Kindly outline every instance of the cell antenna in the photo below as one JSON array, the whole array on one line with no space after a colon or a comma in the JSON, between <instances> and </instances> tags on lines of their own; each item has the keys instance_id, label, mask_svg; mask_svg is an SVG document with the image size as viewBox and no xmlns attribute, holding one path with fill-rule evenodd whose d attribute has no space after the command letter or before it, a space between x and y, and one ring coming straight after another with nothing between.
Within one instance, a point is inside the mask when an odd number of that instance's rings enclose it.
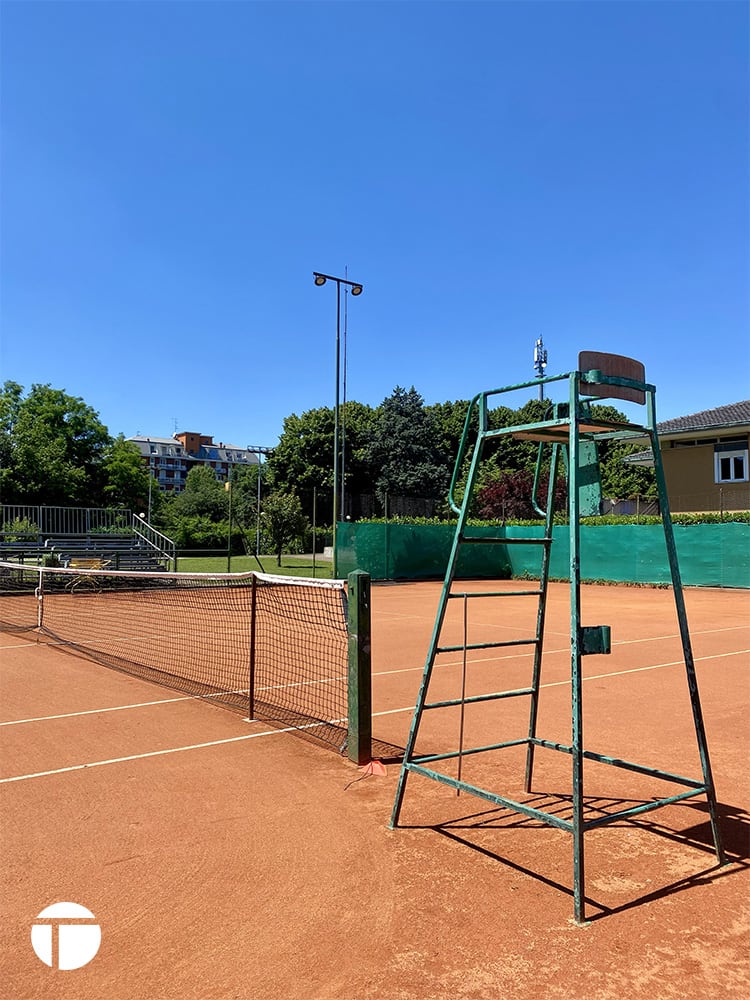
<instances>
[{"instance_id":1,"label":"cell antenna","mask_svg":"<svg viewBox=\"0 0 750 1000\"><path fill-rule=\"evenodd\" d=\"M536 340L534 350L534 368L536 377L540 379L544 377L545 371L547 364L547 351L544 347L542 338L541 337ZM542 382L539 387L539 399L541 402L544 398L544 386Z\"/></svg>"}]
</instances>

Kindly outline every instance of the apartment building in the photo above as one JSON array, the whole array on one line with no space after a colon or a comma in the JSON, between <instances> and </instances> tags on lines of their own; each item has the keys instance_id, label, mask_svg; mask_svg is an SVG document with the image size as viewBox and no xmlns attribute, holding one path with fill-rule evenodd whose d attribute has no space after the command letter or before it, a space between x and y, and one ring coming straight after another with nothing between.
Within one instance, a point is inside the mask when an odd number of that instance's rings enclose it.
<instances>
[{"instance_id":1,"label":"apartment building","mask_svg":"<svg viewBox=\"0 0 750 1000\"><path fill-rule=\"evenodd\" d=\"M188 472L197 465L210 467L218 480L225 481L229 478L232 468L238 465L257 465L261 454L268 449L252 449L222 442L214 443L213 437L195 432L180 432L169 438L137 435L128 439L138 447L144 462L151 470L162 491L175 493L183 491Z\"/></svg>"}]
</instances>

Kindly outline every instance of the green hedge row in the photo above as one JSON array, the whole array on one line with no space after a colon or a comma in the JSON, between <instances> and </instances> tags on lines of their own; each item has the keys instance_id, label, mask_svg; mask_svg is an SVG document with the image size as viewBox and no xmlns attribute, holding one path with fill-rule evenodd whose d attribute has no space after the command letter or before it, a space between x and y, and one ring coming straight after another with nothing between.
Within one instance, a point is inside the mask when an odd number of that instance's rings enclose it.
<instances>
[{"instance_id":1,"label":"green hedge row","mask_svg":"<svg viewBox=\"0 0 750 1000\"><path fill-rule=\"evenodd\" d=\"M672 515L672 522L683 526L726 523L750 523L750 511L728 511L723 513L706 512L676 513ZM580 523L589 526L651 524L661 524L661 518L657 515L620 515L609 514L582 518ZM394 517L390 518L372 518L360 520L357 524L445 525L457 523L455 519L451 520L437 518L413 517ZM542 519L531 520L509 519L503 522L504 526L538 526L544 523ZM469 525L476 527L495 527L500 522L475 519L469 519ZM555 516L555 524L568 524L567 516L560 514Z\"/></svg>"}]
</instances>

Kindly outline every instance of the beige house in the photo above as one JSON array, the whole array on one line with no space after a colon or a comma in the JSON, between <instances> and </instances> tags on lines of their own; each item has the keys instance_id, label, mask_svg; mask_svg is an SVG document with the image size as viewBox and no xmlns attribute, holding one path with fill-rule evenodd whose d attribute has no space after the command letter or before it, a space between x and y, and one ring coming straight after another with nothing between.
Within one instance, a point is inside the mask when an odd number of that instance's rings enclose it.
<instances>
[{"instance_id":1,"label":"beige house","mask_svg":"<svg viewBox=\"0 0 750 1000\"><path fill-rule=\"evenodd\" d=\"M748 458L750 430L750 399L663 422L657 425L670 505L672 512L750 510L750 463ZM654 466L651 450L630 456L630 463Z\"/></svg>"}]
</instances>

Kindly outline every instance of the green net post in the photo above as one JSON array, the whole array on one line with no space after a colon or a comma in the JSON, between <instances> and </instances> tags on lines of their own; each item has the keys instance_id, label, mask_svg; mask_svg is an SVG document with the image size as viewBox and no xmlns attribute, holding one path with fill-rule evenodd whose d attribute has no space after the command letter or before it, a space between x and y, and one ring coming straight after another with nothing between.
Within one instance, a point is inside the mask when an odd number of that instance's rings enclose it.
<instances>
[{"instance_id":1,"label":"green net post","mask_svg":"<svg viewBox=\"0 0 750 1000\"><path fill-rule=\"evenodd\" d=\"M348 575L348 686L349 692L348 755L351 760L360 765L368 763L371 759L372 722L371 697L371 576L360 570L356 570Z\"/></svg>"}]
</instances>

